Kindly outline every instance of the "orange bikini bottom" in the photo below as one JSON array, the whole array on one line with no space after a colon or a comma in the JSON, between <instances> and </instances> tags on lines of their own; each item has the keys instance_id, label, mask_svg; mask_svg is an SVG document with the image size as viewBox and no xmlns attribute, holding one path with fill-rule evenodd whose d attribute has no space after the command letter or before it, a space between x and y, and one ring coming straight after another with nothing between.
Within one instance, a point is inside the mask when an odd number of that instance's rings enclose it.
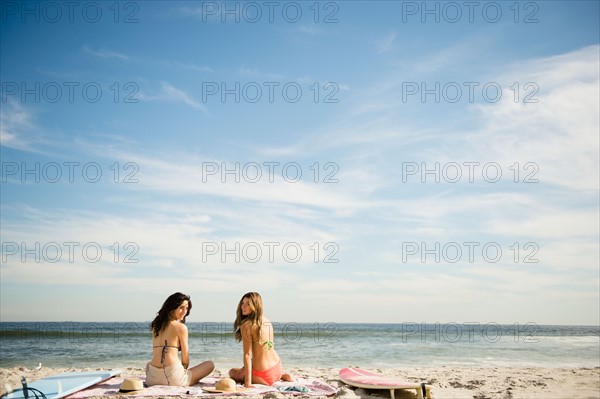
<instances>
[{"instance_id":1,"label":"orange bikini bottom","mask_svg":"<svg viewBox=\"0 0 600 399\"><path fill-rule=\"evenodd\" d=\"M282 375L282 371L281 360L276 365L266 370L259 371L259 370L252 369L252 375L258 377L262 378L269 386L276 382L280 380Z\"/></svg>"}]
</instances>

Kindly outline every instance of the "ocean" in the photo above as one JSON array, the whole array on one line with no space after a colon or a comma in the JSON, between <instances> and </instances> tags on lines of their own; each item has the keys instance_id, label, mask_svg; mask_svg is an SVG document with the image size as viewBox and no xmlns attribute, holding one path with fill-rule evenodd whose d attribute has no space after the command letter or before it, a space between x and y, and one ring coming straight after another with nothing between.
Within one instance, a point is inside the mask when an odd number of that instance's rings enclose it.
<instances>
[{"instance_id":1,"label":"ocean","mask_svg":"<svg viewBox=\"0 0 600 399\"><path fill-rule=\"evenodd\" d=\"M275 345L285 367L315 367L338 368L348 366L375 368L462 366L467 367L600 367L600 326L564 326L538 325L534 323L508 325L471 323L424 324L419 323L386 324L290 323L273 323L275 331ZM149 322L1 322L0 327L0 367L34 367L41 363L46 367L92 367L107 368L144 367L151 355L151 335L148 328ZM231 323L219 322L187 323L189 332L190 361L192 365L208 359L213 360L218 368L240 367L242 360L242 345L234 340Z\"/></svg>"}]
</instances>

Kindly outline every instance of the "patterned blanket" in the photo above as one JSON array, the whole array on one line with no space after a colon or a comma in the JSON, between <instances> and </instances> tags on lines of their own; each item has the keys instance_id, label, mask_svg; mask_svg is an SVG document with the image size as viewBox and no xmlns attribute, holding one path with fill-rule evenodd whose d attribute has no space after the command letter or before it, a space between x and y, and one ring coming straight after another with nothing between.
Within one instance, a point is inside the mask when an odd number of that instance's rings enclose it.
<instances>
[{"instance_id":1,"label":"patterned blanket","mask_svg":"<svg viewBox=\"0 0 600 399\"><path fill-rule=\"evenodd\" d=\"M80 399L101 396L118 396L122 398L133 397L147 397L151 396L156 397L189 395L206 397L213 396L231 396L242 395L240 396L262 395L269 392L279 392L292 395L327 396L335 395L339 389L319 379L307 378L298 378L293 382L286 382L280 381L271 386L256 384L254 389L249 389L242 392L228 393L210 393L202 390L203 387L214 387L222 377L206 377L199 384L189 387L162 386L162 385L147 387L140 391L132 394L122 395L119 394L119 388L124 378L117 376L86 389L68 396L69 399ZM141 380L145 381L145 376L139 376ZM301 387L308 389L308 392L301 392L306 390Z\"/></svg>"}]
</instances>

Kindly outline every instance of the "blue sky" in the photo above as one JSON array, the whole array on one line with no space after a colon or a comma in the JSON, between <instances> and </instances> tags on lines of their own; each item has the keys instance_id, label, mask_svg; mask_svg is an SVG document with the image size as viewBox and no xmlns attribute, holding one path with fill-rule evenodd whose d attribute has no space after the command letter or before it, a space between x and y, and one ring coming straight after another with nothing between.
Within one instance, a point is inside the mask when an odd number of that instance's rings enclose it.
<instances>
[{"instance_id":1,"label":"blue sky","mask_svg":"<svg viewBox=\"0 0 600 399\"><path fill-rule=\"evenodd\" d=\"M2 2L1 47L1 306L1 321L141 321L151 319L166 296L180 290L193 296L192 321L230 321L243 292L260 291L268 314L273 320L316 322L442 322L599 324L599 5L598 1L470 2L190 2L88 2Z\"/></svg>"}]
</instances>

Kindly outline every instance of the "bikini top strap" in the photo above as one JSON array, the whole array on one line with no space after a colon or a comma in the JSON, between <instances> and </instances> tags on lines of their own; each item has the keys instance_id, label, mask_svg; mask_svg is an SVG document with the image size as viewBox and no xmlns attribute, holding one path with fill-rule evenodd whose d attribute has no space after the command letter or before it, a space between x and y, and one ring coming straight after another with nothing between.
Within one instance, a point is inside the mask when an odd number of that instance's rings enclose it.
<instances>
[{"instance_id":1,"label":"bikini top strap","mask_svg":"<svg viewBox=\"0 0 600 399\"><path fill-rule=\"evenodd\" d=\"M163 348L163 350L165 350L169 348L173 348L180 349L180 347L175 346L171 346L164 344L165 345L161 345L153 346L153 348Z\"/></svg>"}]
</instances>

